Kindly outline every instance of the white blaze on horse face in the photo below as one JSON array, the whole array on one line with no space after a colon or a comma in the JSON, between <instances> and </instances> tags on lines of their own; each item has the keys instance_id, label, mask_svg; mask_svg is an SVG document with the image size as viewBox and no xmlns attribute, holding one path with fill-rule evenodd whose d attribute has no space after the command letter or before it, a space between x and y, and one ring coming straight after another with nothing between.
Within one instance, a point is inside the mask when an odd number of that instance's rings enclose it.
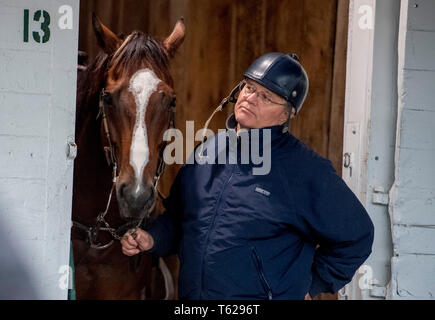
<instances>
[{"instance_id":1,"label":"white blaze on horse face","mask_svg":"<svg viewBox=\"0 0 435 320\"><path fill-rule=\"evenodd\" d=\"M138 193L141 188L142 177L143 171L149 160L149 152L147 134L147 130L145 120L146 108L152 93L156 91L158 85L161 80L157 77L153 71L149 69L141 69L131 77L129 91L133 94L137 106L136 111L136 121L133 134L130 152L130 164L134 169L136 177L136 193Z\"/></svg>"}]
</instances>

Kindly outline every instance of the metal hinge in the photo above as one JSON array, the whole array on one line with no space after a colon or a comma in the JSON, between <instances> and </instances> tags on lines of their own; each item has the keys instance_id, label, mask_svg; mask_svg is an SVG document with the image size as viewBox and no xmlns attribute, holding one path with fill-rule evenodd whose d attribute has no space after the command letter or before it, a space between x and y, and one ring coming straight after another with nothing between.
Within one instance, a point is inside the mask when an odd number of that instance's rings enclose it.
<instances>
[{"instance_id":1,"label":"metal hinge","mask_svg":"<svg viewBox=\"0 0 435 320\"><path fill-rule=\"evenodd\" d=\"M379 186L375 187L374 187L372 199L372 203L377 204L389 206L389 194L385 192L385 190L383 187Z\"/></svg>"},{"instance_id":2,"label":"metal hinge","mask_svg":"<svg viewBox=\"0 0 435 320\"><path fill-rule=\"evenodd\" d=\"M381 298L385 298L386 296L386 287L382 286L379 286L373 285L371 289L369 291L369 295L372 297Z\"/></svg>"},{"instance_id":3,"label":"metal hinge","mask_svg":"<svg viewBox=\"0 0 435 320\"><path fill-rule=\"evenodd\" d=\"M352 177L352 172L354 161L354 153L352 152L346 152L343 156L343 164L344 168L348 168L349 170L349 177Z\"/></svg>"},{"instance_id":4,"label":"metal hinge","mask_svg":"<svg viewBox=\"0 0 435 320\"><path fill-rule=\"evenodd\" d=\"M338 291L338 296L339 300L348 300L349 298L349 292L348 294L349 288L349 284L348 284L343 287L343 288Z\"/></svg>"},{"instance_id":5,"label":"metal hinge","mask_svg":"<svg viewBox=\"0 0 435 320\"><path fill-rule=\"evenodd\" d=\"M67 144L67 157L68 159L73 160L76 158L77 154L77 147L76 143L72 140L69 140Z\"/></svg>"}]
</instances>

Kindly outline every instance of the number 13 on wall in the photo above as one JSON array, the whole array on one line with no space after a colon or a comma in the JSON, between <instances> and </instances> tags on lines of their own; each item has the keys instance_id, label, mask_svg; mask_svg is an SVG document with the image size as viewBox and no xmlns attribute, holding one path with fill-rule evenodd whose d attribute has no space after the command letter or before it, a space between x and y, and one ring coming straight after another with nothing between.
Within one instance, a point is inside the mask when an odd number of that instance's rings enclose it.
<instances>
[{"instance_id":1,"label":"number 13 on wall","mask_svg":"<svg viewBox=\"0 0 435 320\"><path fill-rule=\"evenodd\" d=\"M49 29L50 21L50 16L48 12L44 10L37 10L33 16L33 21L41 22L40 28L43 33L42 39L39 31L33 31L32 33L34 41L38 43L45 43L49 41L50 37L50 27ZM24 9L24 23L23 42L29 42L29 9Z\"/></svg>"},{"instance_id":2,"label":"number 13 on wall","mask_svg":"<svg viewBox=\"0 0 435 320\"><path fill-rule=\"evenodd\" d=\"M51 18L49 13L45 10L36 10L33 15L33 21L40 22L39 30L32 32L32 36L34 41L38 43L47 43L50 39L50 26ZM59 29L72 29L73 25L73 14L71 6L64 5L59 8L58 12L61 14L58 23ZM29 42L29 32L30 13L29 9L24 9L24 17L23 42Z\"/></svg>"}]
</instances>

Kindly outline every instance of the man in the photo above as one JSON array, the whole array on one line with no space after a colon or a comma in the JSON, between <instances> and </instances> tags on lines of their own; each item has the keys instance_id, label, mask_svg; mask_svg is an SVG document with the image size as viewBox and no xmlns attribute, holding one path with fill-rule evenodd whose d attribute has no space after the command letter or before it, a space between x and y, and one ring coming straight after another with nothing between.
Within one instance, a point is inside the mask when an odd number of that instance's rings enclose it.
<instances>
[{"instance_id":1,"label":"man","mask_svg":"<svg viewBox=\"0 0 435 320\"><path fill-rule=\"evenodd\" d=\"M148 250L162 256L178 251L181 264L179 278L179 297L185 299L308 299L322 292L336 292L352 279L355 272L371 253L374 229L368 214L356 197L337 174L329 161L319 156L288 132L287 122L299 112L306 97L308 89L308 78L296 55L291 54L271 53L258 58L244 74L245 78L232 115L226 122L228 131L235 130L239 135L245 128L250 138L252 129L259 129L260 135L268 130L270 135L271 170L266 175L253 175L254 163L220 164L186 164L180 170L171 189L171 194L165 201L166 212L153 223L147 232L140 230L134 240L128 233L122 243L124 255L132 255ZM216 137L207 140L206 145L217 141ZM236 139L236 149L240 151L240 139ZM225 151L232 149L227 145Z\"/></svg>"}]
</instances>

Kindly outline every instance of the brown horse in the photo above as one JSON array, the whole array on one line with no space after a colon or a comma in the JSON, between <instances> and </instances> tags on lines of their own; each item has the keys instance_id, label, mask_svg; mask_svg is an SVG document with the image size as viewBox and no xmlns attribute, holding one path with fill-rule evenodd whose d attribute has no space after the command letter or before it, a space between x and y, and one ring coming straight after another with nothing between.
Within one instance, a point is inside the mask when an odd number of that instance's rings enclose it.
<instances>
[{"instance_id":1,"label":"brown horse","mask_svg":"<svg viewBox=\"0 0 435 320\"><path fill-rule=\"evenodd\" d=\"M88 67L79 69L76 118L76 139L78 147L78 155L75 161L73 201L73 226L71 235L72 239L75 267L76 294L78 299L124 299L163 298L161 287L155 283L162 276L156 274L157 266L168 275L162 260L156 262L148 253L130 258L123 254L118 240L127 231L155 217L158 213L156 185L163 169L162 152L165 145L163 134L172 124L175 101L172 78L169 72L169 61L183 40L185 28L182 19L177 22L170 36L161 43L137 30L122 40L105 26L93 15L93 27L102 51ZM166 282L166 287L170 287L170 283ZM112 199L112 192L117 196Z\"/></svg>"}]
</instances>

